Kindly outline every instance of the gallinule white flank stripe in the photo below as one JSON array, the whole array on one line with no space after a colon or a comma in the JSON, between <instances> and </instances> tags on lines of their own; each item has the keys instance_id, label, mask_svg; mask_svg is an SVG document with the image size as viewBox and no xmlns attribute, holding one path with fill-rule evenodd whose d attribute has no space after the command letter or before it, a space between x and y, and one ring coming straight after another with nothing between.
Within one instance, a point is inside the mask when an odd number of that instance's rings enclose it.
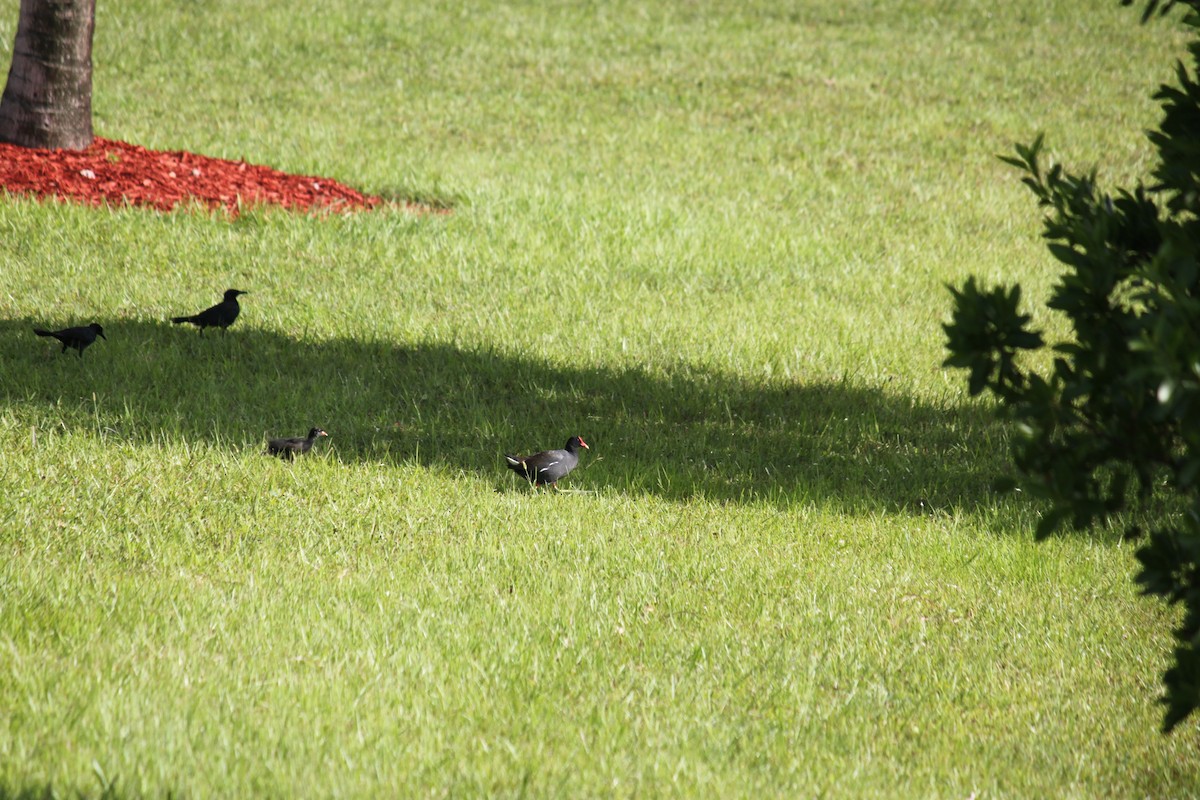
<instances>
[{"instance_id":1,"label":"gallinule white flank stripe","mask_svg":"<svg viewBox=\"0 0 1200 800\"><path fill-rule=\"evenodd\" d=\"M549 485L556 488L557 481L564 477L578 465L579 460L578 451L580 447L591 449L580 436L572 436L566 443L564 449L544 451L528 456L505 455L507 467L537 486Z\"/></svg>"}]
</instances>

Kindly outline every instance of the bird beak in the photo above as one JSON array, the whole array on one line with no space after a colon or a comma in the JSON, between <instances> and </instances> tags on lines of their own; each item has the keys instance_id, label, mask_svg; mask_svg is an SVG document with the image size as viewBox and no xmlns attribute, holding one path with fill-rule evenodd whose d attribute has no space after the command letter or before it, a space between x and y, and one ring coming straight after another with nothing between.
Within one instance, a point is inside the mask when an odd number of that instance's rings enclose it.
<instances>
[{"instance_id":1,"label":"bird beak","mask_svg":"<svg viewBox=\"0 0 1200 800\"><path fill-rule=\"evenodd\" d=\"M98 335L106 340L107 340L107 338L103 332L98 332Z\"/></svg>"},{"instance_id":2,"label":"bird beak","mask_svg":"<svg viewBox=\"0 0 1200 800\"><path fill-rule=\"evenodd\" d=\"M321 430L318 435L321 437L325 437L329 436L329 434L323 430Z\"/></svg>"},{"instance_id":3,"label":"bird beak","mask_svg":"<svg viewBox=\"0 0 1200 800\"><path fill-rule=\"evenodd\" d=\"M589 445L584 441L580 438L580 445L586 449L590 449Z\"/></svg>"}]
</instances>

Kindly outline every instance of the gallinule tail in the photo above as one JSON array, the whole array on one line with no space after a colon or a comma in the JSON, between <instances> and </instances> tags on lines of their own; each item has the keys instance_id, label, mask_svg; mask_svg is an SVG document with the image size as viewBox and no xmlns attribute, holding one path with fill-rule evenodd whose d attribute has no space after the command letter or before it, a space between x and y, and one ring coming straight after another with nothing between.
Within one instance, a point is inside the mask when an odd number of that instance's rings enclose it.
<instances>
[{"instance_id":1,"label":"gallinule tail","mask_svg":"<svg viewBox=\"0 0 1200 800\"><path fill-rule=\"evenodd\" d=\"M85 326L68 328L57 331L53 331L37 328L33 329L35 334L42 337L53 337L62 343L62 353L66 352L68 348L76 348L81 359L83 350L94 342L97 336L107 339L101 326L95 323Z\"/></svg>"},{"instance_id":2,"label":"gallinule tail","mask_svg":"<svg viewBox=\"0 0 1200 800\"><path fill-rule=\"evenodd\" d=\"M580 447L591 449L581 437L574 436L567 440L564 449L543 451L529 456L505 455L507 467L537 486L549 485L556 488L557 481L564 477L578 465L579 460L578 451Z\"/></svg>"},{"instance_id":3,"label":"gallinule tail","mask_svg":"<svg viewBox=\"0 0 1200 800\"><path fill-rule=\"evenodd\" d=\"M233 289L227 289L224 294L224 299L219 303L191 316L181 316L171 318L171 322L176 324L187 323L197 325L202 336L205 327L217 327L225 330L235 321L239 314L240 307L236 297L249 292Z\"/></svg>"},{"instance_id":4,"label":"gallinule tail","mask_svg":"<svg viewBox=\"0 0 1200 800\"><path fill-rule=\"evenodd\" d=\"M309 453L317 437L325 437L329 435L323 430L315 427L309 431L308 437L277 438L270 440L267 445L267 454L278 456L287 459L294 459L295 455Z\"/></svg>"}]
</instances>

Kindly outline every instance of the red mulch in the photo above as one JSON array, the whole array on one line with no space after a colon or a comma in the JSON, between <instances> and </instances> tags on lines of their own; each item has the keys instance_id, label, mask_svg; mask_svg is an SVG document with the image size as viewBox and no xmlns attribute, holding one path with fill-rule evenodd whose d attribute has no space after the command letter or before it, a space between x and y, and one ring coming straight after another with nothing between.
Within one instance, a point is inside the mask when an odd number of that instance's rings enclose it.
<instances>
[{"instance_id":1,"label":"red mulch","mask_svg":"<svg viewBox=\"0 0 1200 800\"><path fill-rule=\"evenodd\" d=\"M70 199L97 206L106 204L147 206L166 211L188 200L213 209L222 208L235 218L243 206L270 204L293 210L359 211L374 208L385 202L381 198L363 194L336 181L319 177L292 175L267 167L199 155L183 151L157 151L121 142L98 138L84 151L30 149L0 143L0 187L12 193Z\"/></svg>"}]
</instances>

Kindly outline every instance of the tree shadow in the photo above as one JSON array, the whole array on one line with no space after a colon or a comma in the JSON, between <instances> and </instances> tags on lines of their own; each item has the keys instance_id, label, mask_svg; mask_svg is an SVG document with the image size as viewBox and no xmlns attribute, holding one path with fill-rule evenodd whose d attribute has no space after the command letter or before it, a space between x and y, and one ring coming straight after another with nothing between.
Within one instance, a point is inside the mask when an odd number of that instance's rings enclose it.
<instances>
[{"instance_id":1,"label":"tree shadow","mask_svg":"<svg viewBox=\"0 0 1200 800\"><path fill-rule=\"evenodd\" d=\"M60 789L50 783L39 784L35 783L17 788L7 786L0 782L0 800L62 800L68 798L81 800L93 797L99 800L119 800L127 795L116 788L115 780L106 784L101 781L95 790L90 791L86 788ZM179 793L167 791L165 797L170 798L183 796ZM129 793L130 797L135 793Z\"/></svg>"},{"instance_id":2,"label":"tree shadow","mask_svg":"<svg viewBox=\"0 0 1200 800\"><path fill-rule=\"evenodd\" d=\"M94 430L101 435L142 443L202 440L222 447L260 448L266 436L301 435L315 424L330 432L329 457L347 461L411 462L493 480L499 490L524 489L503 467L502 452L561 447L570 434L582 435L592 447L563 488L650 493L671 499L698 497L735 502L763 499L832 501L849 510L972 509L994 500L989 483L1003 467L1003 434L986 407L949 401L934 405L877 388L845 382L751 382L684 364L662 371L561 366L495 350L462 348L439 342L402 346L379 340L295 338L246 326L201 336L192 328L161 323L98 319L109 335L77 358L73 351L61 356L54 342L32 336L33 319L0 320L0 402L39 424Z\"/></svg>"}]
</instances>

